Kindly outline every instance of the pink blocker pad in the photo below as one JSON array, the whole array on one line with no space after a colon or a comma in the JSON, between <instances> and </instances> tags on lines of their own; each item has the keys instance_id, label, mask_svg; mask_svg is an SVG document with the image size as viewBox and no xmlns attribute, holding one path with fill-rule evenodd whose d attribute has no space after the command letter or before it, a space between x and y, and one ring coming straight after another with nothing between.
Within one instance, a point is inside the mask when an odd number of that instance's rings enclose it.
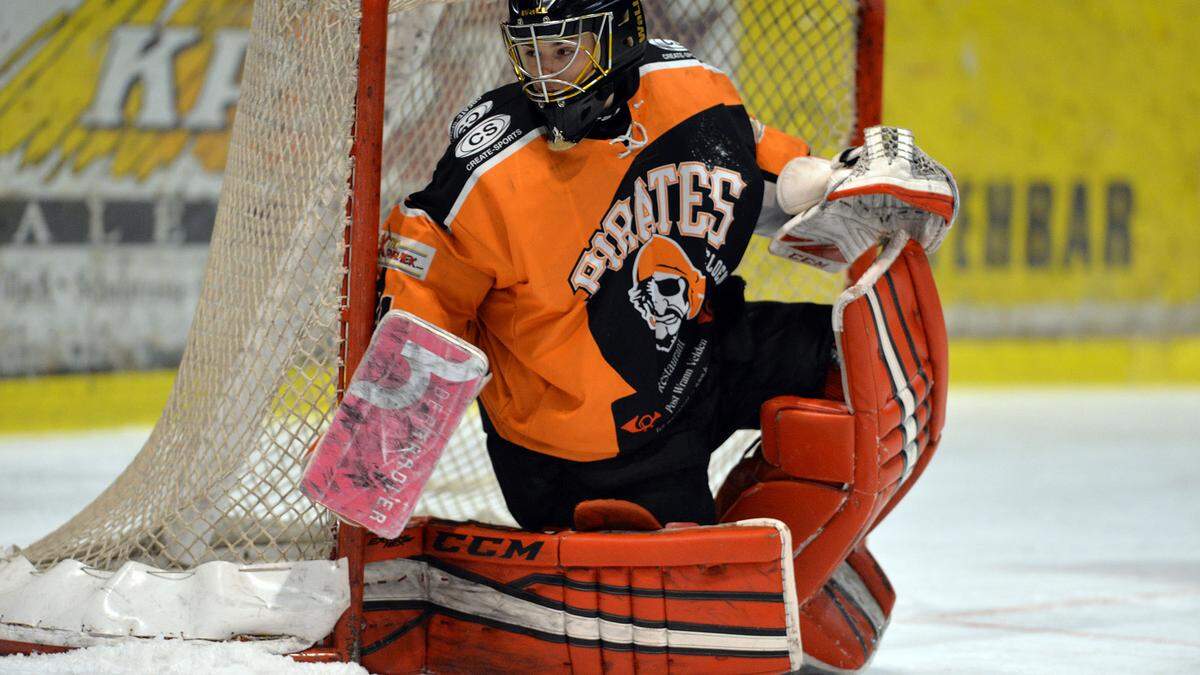
<instances>
[{"instance_id":1,"label":"pink blocker pad","mask_svg":"<svg viewBox=\"0 0 1200 675\"><path fill-rule=\"evenodd\" d=\"M307 496L344 518L386 538L394 538L403 531L451 433L484 384L489 364L482 352L468 343L404 311L389 312L378 325L362 361L352 379L328 429L310 458L300 487Z\"/></svg>"}]
</instances>

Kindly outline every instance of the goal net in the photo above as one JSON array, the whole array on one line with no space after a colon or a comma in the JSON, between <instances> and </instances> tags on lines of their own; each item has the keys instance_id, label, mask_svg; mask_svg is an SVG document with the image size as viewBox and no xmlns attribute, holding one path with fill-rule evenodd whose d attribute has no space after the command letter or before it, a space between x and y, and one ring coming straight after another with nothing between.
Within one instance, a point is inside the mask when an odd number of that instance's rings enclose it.
<instances>
[{"instance_id":1,"label":"goal net","mask_svg":"<svg viewBox=\"0 0 1200 675\"><path fill-rule=\"evenodd\" d=\"M261 0L256 5L230 150L201 298L174 388L161 418L140 454L113 484L73 519L22 552L40 569L70 558L95 568L114 569L130 559L162 569L186 569L214 560L248 563L328 559L335 549L337 523L297 490L303 458L329 420L336 402L344 332L342 317L348 261L362 263L346 246L358 68L360 7L358 0ZM875 95L859 84L860 4L857 0L646 0L651 36L677 40L732 76L752 113L767 123L808 139L815 153L827 156L850 142L859 126L860 108ZM382 194L383 211L426 182L447 142L447 125L457 111L477 95L512 78L497 30L505 3L492 0L453 2L393 2L388 17ZM511 523L488 464L476 413L457 431L418 511L457 520ZM832 300L842 281L765 255L765 242L756 242L741 269L755 298ZM713 462L727 464L736 451L726 451Z\"/></svg>"}]
</instances>

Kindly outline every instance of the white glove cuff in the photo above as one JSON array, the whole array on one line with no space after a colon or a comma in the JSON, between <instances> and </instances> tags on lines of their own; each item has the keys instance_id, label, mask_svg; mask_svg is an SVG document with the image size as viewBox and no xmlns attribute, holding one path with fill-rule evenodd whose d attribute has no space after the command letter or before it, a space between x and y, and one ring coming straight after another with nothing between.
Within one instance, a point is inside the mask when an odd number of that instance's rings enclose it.
<instances>
[{"instance_id":1,"label":"white glove cuff","mask_svg":"<svg viewBox=\"0 0 1200 675\"><path fill-rule=\"evenodd\" d=\"M829 181L834 169L833 165L829 160L817 157L805 156L794 158L788 162L780 173L776 185L776 199L781 210L790 215L803 213L823 200L829 188Z\"/></svg>"}]
</instances>

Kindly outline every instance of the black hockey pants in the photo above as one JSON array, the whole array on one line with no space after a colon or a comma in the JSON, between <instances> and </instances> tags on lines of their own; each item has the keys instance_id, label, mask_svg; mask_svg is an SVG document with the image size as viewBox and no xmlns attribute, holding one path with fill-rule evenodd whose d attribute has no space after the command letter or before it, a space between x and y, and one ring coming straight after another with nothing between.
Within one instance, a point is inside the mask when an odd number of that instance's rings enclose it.
<instances>
[{"instance_id":1,"label":"black hockey pants","mask_svg":"<svg viewBox=\"0 0 1200 675\"><path fill-rule=\"evenodd\" d=\"M741 302L739 287L736 301L727 310L737 317L722 334L707 380L661 438L636 451L594 462L574 462L535 452L502 439L483 414L489 454L508 507L522 528L533 531L572 526L575 505L589 499L624 499L645 507L662 522L716 523L715 507L707 476L710 455L737 429L759 429L759 408L764 401L779 395L815 396L822 390L834 349L829 306L803 303Z\"/></svg>"}]
</instances>

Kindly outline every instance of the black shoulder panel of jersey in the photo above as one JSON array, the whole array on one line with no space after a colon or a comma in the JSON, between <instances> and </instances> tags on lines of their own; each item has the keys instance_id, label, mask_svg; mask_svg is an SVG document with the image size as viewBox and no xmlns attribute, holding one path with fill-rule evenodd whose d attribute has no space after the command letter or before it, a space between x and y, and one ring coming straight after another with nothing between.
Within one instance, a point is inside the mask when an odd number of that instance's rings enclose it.
<instances>
[{"instance_id":1,"label":"black shoulder panel of jersey","mask_svg":"<svg viewBox=\"0 0 1200 675\"><path fill-rule=\"evenodd\" d=\"M659 38L650 38L648 42L642 66L656 63L677 61L697 58L688 47L671 39Z\"/></svg>"},{"instance_id":2,"label":"black shoulder panel of jersey","mask_svg":"<svg viewBox=\"0 0 1200 675\"><path fill-rule=\"evenodd\" d=\"M449 125L449 145L437 165L430 183L424 189L409 196L404 202L408 207L423 210L437 223L449 231L453 208L474 184L471 177L486 170L485 165L503 150L543 125L518 83L513 82L483 94L458 113Z\"/></svg>"}]
</instances>

